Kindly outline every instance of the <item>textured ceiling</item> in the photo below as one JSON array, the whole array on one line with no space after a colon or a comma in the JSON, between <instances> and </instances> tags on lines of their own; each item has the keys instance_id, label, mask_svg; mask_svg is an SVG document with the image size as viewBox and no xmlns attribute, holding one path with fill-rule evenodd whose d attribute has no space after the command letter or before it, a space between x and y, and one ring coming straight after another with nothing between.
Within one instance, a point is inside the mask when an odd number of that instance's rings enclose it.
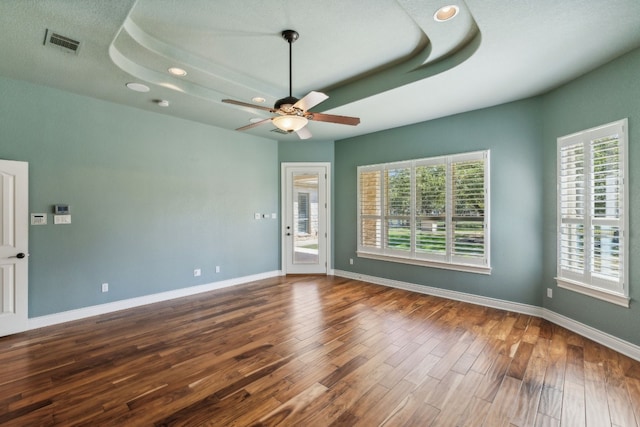
<instances>
[{"instance_id":1,"label":"textured ceiling","mask_svg":"<svg viewBox=\"0 0 640 427\"><path fill-rule=\"evenodd\" d=\"M225 97L251 103L254 96L264 97L266 106L289 94L288 44L280 35L283 29L296 29L301 38L293 44L293 95L300 98L313 89L324 91L331 97L311 110L360 117L362 123L356 127L327 123L312 122L307 126L316 140L335 140L503 103L543 93L584 73L640 45L640 2L636 0L528 0L513 1L483 0L451 1L417 0L242 0L109 0L0 0L0 24L4 31L0 43L0 75L38 83L97 98L230 129L249 124L251 118L269 118L270 113L220 102ZM81 42L77 56L43 44L46 28ZM433 20L434 11L447 4L457 4L462 11L455 19L441 24ZM271 132L273 125L268 122L247 132L270 139L298 138ZM152 88L148 93L138 93L125 88L128 82L141 82ZM166 72L170 66L178 66L188 71L186 77L175 77ZM154 100L169 100L169 108L158 107Z\"/></svg>"}]
</instances>

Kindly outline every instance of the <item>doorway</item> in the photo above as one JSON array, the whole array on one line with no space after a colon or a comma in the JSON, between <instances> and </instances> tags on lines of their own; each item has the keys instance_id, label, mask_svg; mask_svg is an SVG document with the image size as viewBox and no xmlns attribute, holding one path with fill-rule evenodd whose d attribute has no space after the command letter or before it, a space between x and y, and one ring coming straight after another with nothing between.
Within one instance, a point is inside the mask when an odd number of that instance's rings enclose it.
<instances>
[{"instance_id":1,"label":"doorway","mask_svg":"<svg viewBox=\"0 0 640 427\"><path fill-rule=\"evenodd\" d=\"M329 270L328 264L330 243L329 216L329 190L330 163L283 163L281 172L282 194L282 271L286 274L327 274Z\"/></svg>"}]
</instances>

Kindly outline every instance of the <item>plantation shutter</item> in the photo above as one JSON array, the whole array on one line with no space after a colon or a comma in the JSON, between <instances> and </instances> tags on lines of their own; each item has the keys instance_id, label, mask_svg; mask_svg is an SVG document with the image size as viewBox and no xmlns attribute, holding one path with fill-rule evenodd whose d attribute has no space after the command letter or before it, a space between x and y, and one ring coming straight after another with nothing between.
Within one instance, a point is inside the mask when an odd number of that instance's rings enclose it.
<instances>
[{"instance_id":1,"label":"plantation shutter","mask_svg":"<svg viewBox=\"0 0 640 427\"><path fill-rule=\"evenodd\" d=\"M558 285L622 305L628 306L628 288L625 284L628 243L625 238L625 215L627 209L625 181L627 140L626 119L560 138L558 140Z\"/></svg>"},{"instance_id":2,"label":"plantation shutter","mask_svg":"<svg viewBox=\"0 0 640 427\"><path fill-rule=\"evenodd\" d=\"M592 192L591 201L592 205L591 232L593 236L593 240L590 250L591 271L594 276L603 279L617 282L621 280L622 264L620 256L621 250L620 246L621 216L623 209L622 174L620 148L620 140L617 134L591 141L591 157L593 165L590 177Z\"/></svg>"},{"instance_id":3,"label":"plantation shutter","mask_svg":"<svg viewBox=\"0 0 640 427\"><path fill-rule=\"evenodd\" d=\"M359 230L358 247L370 250L382 249L382 170L379 168L358 168L358 173L359 179L358 183L359 211L360 222L358 232Z\"/></svg>"},{"instance_id":4,"label":"plantation shutter","mask_svg":"<svg viewBox=\"0 0 640 427\"><path fill-rule=\"evenodd\" d=\"M357 254L361 257L480 273L490 274L489 251L488 202L489 180L489 150L476 152L382 164L361 166L357 167L358 189L358 207Z\"/></svg>"},{"instance_id":5,"label":"plantation shutter","mask_svg":"<svg viewBox=\"0 0 640 427\"><path fill-rule=\"evenodd\" d=\"M395 166L385 170L384 174L385 182L385 248L394 251L411 251L411 170L410 166L405 167Z\"/></svg>"},{"instance_id":6,"label":"plantation shutter","mask_svg":"<svg viewBox=\"0 0 640 427\"><path fill-rule=\"evenodd\" d=\"M453 260L463 263L486 263L485 236L486 223L485 218L485 159L481 157L451 161L452 223L451 255Z\"/></svg>"},{"instance_id":7,"label":"plantation shutter","mask_svg":"<svg viewBox=\"0 0 640 427\"><path fill-rule=\"evenodd\" d=\"M562 146L560 150L560 186L559 190L560 196L559 206L561 220L559 244L560 268L576 278L583 278L585 271L585 247L586 241L585 230L586 212L585 208L586 198L586 183L584 165L584 143L579 143Z\"/></svg>"},{"instance_id":8,"label":"plantation shutter","mask_svg":"<svg viewBox=\"0 0 640 427\"><path fill-rule=\"evenodd\" d=\"M448 229L447 225L446 174L447 166L444 158L436 161L427 161L419 162L416 166L416 185L415 224L416 254L422 258L438 260L445 260L447 249L447 235Z\"/></svg>"}]
</instances>

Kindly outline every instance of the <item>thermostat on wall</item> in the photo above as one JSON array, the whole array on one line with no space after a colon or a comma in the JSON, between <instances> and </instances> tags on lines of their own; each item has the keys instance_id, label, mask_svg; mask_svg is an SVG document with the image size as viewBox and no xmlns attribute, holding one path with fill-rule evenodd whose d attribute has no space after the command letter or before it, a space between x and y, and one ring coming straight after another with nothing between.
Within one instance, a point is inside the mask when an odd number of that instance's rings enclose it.
<instances>
[{"instance_id":1,"label":"thermostat on wall","mask_svg":"<svg viewBox=\"0 0 640 427\"><path fill-rule=\"evenodd\" d=\"M31 213L31 225L47 225L47 214L45 213Z\"/></svg>"},{"instance_id":2,"label":"thermostat on wall","mask_svg":"<svg viewBox=\"0 0 640 427\"><path fill-rule=\"evenodd\" d=\"M61 204L57 204L55 205L54 206L54 214L57 215L66 215L70 214L70 210L69 205Z\"/></svg>"}]
</instances>

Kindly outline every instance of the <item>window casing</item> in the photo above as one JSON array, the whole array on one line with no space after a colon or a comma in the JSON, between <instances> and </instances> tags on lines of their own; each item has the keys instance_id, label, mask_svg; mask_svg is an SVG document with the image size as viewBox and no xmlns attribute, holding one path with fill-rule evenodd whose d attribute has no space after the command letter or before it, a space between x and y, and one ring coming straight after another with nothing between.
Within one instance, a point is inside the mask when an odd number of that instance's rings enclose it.
<instances>
[{"instance_id":1,"label":"window casing","mask_svg":"<svg viewBox=\"0 0 640 427\"><path fill-rule=\"evenodd\" d=\"M627 278L628 274L628 255L627 220L628 216L627 155L628 150L627 119L558 138L557 145L558 155L557 246L558 254L557 277L558 286L569 289L627 307L629 303Z\"/></svg>"},{"instance_id":2,"label":"window casing","mask_svg":"<svg viewBox=\"0 0 640 427\"><path fill-rule=\"evenodd\" d=\"M489 150L485 151L391 163L362 166L358 167L358 256L412 264L489 274Z\"/></svg>"}]
</instances>

